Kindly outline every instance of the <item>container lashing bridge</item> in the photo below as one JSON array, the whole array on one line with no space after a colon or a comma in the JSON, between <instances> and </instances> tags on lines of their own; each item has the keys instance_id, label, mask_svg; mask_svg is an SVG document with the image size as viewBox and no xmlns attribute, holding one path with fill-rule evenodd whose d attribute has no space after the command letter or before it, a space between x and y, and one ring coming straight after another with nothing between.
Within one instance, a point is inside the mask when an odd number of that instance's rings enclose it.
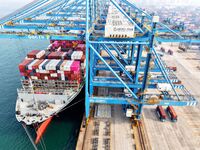
<instances>
[{"instance_id":1,"label":"container lashing bridge","mask_svg":"<svg viewBox=\"0 0 200 150\"><path fill-rule=\"evenodd\" d=\"M200 43L200 39L180 35L178 31L171 30L169 27L159 21L159 17L151 15L139 8L133 3L126 0L46 0L36 0L13 13L0 19L0 38L34 39L67 40L86 40L86 61L85 98L85 105L86 117L89 117L91 103L110 104L124 105L132 110L131 114L140 119L142 111L143 105L184 106L189 106L197 104L196 100L182 84L177 84L178 80L172 70L168 69L166 65L158 53L158 49L154 46L156 42L171 42L194 43ZM161 89L157 88L161 85Z\"/></svg>"}]
</instances>

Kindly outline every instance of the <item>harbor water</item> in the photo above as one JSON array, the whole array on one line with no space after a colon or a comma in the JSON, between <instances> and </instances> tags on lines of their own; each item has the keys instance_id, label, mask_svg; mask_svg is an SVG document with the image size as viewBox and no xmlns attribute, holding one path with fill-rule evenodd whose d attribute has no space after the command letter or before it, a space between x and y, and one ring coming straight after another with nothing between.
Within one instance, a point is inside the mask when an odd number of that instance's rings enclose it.
<instances>
[{"instance_id":1,"label":"harbor water","mask_svg":"<svg viewBox=\"0 0 200 150\"><path fill-rule=\"evenodd\" d=\"M18 65L23 59L26 55L28 51L35 49L45 49L48 45L50 41L42 40L27 40L5 39L1 39L0 42L0 104L0 150L32 150L33 148L29 139L20 123L16 121L15 114L15 105L17 94L16 89L20 87L20 77L18 69ZM38 149L57 150L71 150L75 149L75 147L84 108L84 104L82 100L82 102L72 106L67 109L53 118L53 120L47 129L43 137L43 145L38 144ZM35 138L34 129L29 130L34 139ZM77 98L81 100L84 96L82 93L82 95Z\"/></svg>"}]
</instances>

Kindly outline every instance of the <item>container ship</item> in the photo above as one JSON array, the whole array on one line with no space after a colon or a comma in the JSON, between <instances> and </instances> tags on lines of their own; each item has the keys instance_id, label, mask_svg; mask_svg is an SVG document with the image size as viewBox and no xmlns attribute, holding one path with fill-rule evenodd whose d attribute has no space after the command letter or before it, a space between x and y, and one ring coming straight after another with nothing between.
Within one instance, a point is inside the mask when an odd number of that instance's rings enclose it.
<instances>
[{"instance_id":1,"label":"container ship","mask_svg":"<svg viewBox=\"0 0 200 150\"><path fill-rule=\"evenodd\" d=\"M26 57L19 65L19 70L21 77L21 81L22 87L17 90L16 113L16 117L18 121L27 125L39 124L57 114L61 111L71 102L77 97L83 88L84 84L85 74L85 41L67 41L51 40L50 44L46 50L33 50L28 53Z\"/></svg>"}]
</instances>

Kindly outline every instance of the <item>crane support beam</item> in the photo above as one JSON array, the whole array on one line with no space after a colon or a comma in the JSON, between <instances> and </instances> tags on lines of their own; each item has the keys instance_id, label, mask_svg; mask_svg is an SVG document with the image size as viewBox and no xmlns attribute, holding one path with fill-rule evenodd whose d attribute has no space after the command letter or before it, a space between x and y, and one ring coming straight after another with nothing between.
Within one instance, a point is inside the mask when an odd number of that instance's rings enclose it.
<instances>
[{"instance_id":1,"label":"crane support beam","mask_svg":"<svg viewBox=\"0 0 200 150\"><path fill-rule=\"evenodd\" d=\"M128 105L130 104L129 102L130 100L131 104L136 105L142 104L138 102L133 100L133 99L128 98L108 97L107 98L103 97L92 97L91 99L90 97L90 102L92 103L109 104L121 104L119 105L124 104ZM171 106L196 106L197 104L197 102L195 101L174 101L173 99L171 100L162 100L158 103L153 105ZM145 103L143 104L145 105L151 105L153 104L148 104L147 102Z\"/></svg>"}]
</instances>

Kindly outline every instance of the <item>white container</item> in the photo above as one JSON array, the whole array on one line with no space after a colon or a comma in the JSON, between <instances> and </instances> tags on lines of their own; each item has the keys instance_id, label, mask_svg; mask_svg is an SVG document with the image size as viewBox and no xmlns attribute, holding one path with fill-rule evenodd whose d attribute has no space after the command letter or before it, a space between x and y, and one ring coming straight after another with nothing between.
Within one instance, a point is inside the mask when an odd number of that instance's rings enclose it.
<instances>
[{"instance_id":1,"label":"white container","mask_svg":"<svg viewBox=\"0 0 200 150\"><path fill-rule=\"evenodd\" d=\"M125 93L125 96L131 98L132 96L133 95L129 93Z\"/></svg>"},{"instance_id":2,"label":"white container","mask_svg":"<svg viewBox=\"0 0 200 150\"><path fill-rule=\"evenodd\" d=\"M28 60L34 60L34 58L28 58L26 55L25 59Z\"/></svg>"},{"instance_id":3,"label":"white container","mask_svg":"<svg viewBox=\"0 0 200 150\"><path fill-rule=\"evenodd\" d=\"M40 58L45 55L45 50L43 50L41 51L36 54L36 58Z\"/></svg>"},{"instance_id":4,"label":"white container","mask_svg":"<svg viewBox=\"0 0 200 150\"><path fill-rule=\"evenodd\" d=\"M85 69L84 64L85 63L81 63L81 70Z\"/></svg>"},{"instance_id":5,"label":"white container","mask_svg":"<svg viewBox=\"0 0 200 150\"><path fill-rule=\"evenodd\" d=\"M65 77L64 72L61 72L61 80L65 80Z\"/></svg>"},{"instance_id":6,"label":"white container","mask_svg":"<svg viewBox=\"0 0 200 150\"><path fill-rule=\"evenodd\" d=\"M63 71L64 71L64 66L67 62L65 59L62 64L60 66L60 70Z\"/></svg>"},{"instance_id":7,"label":"white container","mask_svg":"<svg viewBox=\"0 0 200 150\"><path fill-rule=\"evenodd\" d=\"M84 65L83 63L85 69L86 65L86 60L84 60Z\"/></svg>"},{"instance_id":8,"label":"white container","mask_svg":"<svg viewBox=\"0 0 200 150\"><path fill-rule=\"evenodd\" d=\"M55 70L56 66L55 68L56 64L56 62L57 61L53 60L51 66L50 64L50 69L53 70Z\"/></svg>"},{"instance_id":9,"label":"white container","mask_svg":"<svg viewBox=\"0 0 200 150\"><path fill-rule=\"evenodd\" d=\"M126 65L125 68L127 71L135 71L135 66L133 65Z\"/></svg>"},{"instance_id":10,"label":"white container","mask_svg":"<svg viewBox=\"0 0 200 150\"><path fill-rule=\"evenodd\" d=\"M169 92L172 91L172 88L170 84L166 83L158 83L157 85L157 89L160 91L165 91Z\"/></svg>"},{"instance_id":11,"label":"white container","mask_svg":"<svg viewBox=\"0 0 200 150\"><path fill-rule=\"evenodd\" d=\"M65 55L66 57L67 52L64 52L61 57L62 57L63 60Z\"/></svg>"},{"instance_id":12,"label":"white container","mask_svg":"<svg viewBox=\"0 0 200 150\"><path fill-rule=\"evenodd\" d=\"M39 65L39 69L42 70L43 70L42 67L48 60L46 59Z\"/></svg>"},{"instance_id":13,"label":"white container","mask_svg":"<svg viewBox=\"0 0 200 150\"><path fill-rule=\"evenodd\" d=\"M61 45L57 50L57 51L61 51Z\"/></svg>"},{"instance_id":14,"label":"white container","mask_svg":"<svg viewBox=\"0 0 200 150\"><path fill-rule=\"evenodd\" d=\"M47 48L48 50L51 49L52 45L51 43Z\"/></svg>"},{"instance_id":15,"label":"white container","mask_svg":"<svg viewBox=\"0 0 200 150\"><path fill-rule=\"evenodd\" d=\"M50 67L51 70L56 70L56 68L57 64L61 61L59 60L53 60L53 61Z\"/></svg>"},{"instance_id":16,"label":"white container","mask_svg":"<svg viewBox=\"0 0 200 150\"><path fill-rule=\"evenodd\" d=\"M152 22L156 22L155 23L159 22L159 16L153 16L153 18Z\"/></svg>"},{"instance_id":17,"label":"white container","mask_svg":"<svg viewBox=\"0 0 200 150\"><path fill-rule=\"evenodd\" d=\"M50 76L53 77L57 77L58 76L57 73L51 73Z\"/></svg>"},{"instance_id":18,"label":"white container","mask_svg":"<svg viewBox=\"0 0 200 150\"><path fill-rule=\"evenodd\" d=\"M31 79L36 80L38 80L38 77L36 76L31 76Z\"/></svg>"},{"instance_id":19,"label":"white container","mask_svg":"<svg viewBox=\"0 0 200 150\"><path fill-rule=\"evenodd\" d=\"M128 55L126 54L122 54L123 58L126 59L128 58Z\"/></svg>"},{"instance_id":20,"label":"white container","mask_svg":"<svg viewBox=\"0 0 200 150\"><path fill-rule=\"evenodd\" d=\"M47 65L46 63L45 70L50 70L50 65L52 64L52 60L51 59Z\"/></svg>"},{"instance_id":21,"label":"white container","mask_svg":"<svg viewBox=\"0 0 200 150\"><path fill-rule=\"evenodd\" d=\"M124 88L124 92L127 93L129 93L128 89Z\"/></svg>"},{"instance_id":22,"label":"white container","mask_svg":"<svg viewBox=\"0 0 200 150\"><path fill-rule=\"evenodd\" d=\"M49 71L47 70L41 70L43 69L40 70L39 68L39 73L49 73Z\"/></svg>"},{"instance_id":23,"label":"white container","mask_svg":"<svg viewBox=\"0 0 200 150\"><path fill-rule=\"evenodd\" d=\"M133 110L131 109L126 109L126 117L132 117Z\"/></svg>"},{"instance_id":24,"label":"white container","mask_svg":"<svg viewBox=\"0 0 200 150\"><path fill-rule=\"evenodd\" d=\"M32 66L39 60L37 59L35 60L28 65L28 70L32 70Z\"/></svg>"},{"instance_id":25,"label":"white container","mask_svg":"<svg viewBox=\"0 0 200 150\"><path fill-rule=\"evenodd\" d=\"M63 70L66 71L71 71L71 66L73 62L74 61L68 60L64 66L63 65Z\"/></svg>"},{"instance_id":26,"label":"white container","mask_svg":"<svg viewBox=\"0 0 200 150\"><path fill-rule=\"evenodd\" d=\"M83 54L83 52L81 51L74 51L71 56L71 59L74 60L80 60L82 58Z\"/></svg>"}]
</instances>

